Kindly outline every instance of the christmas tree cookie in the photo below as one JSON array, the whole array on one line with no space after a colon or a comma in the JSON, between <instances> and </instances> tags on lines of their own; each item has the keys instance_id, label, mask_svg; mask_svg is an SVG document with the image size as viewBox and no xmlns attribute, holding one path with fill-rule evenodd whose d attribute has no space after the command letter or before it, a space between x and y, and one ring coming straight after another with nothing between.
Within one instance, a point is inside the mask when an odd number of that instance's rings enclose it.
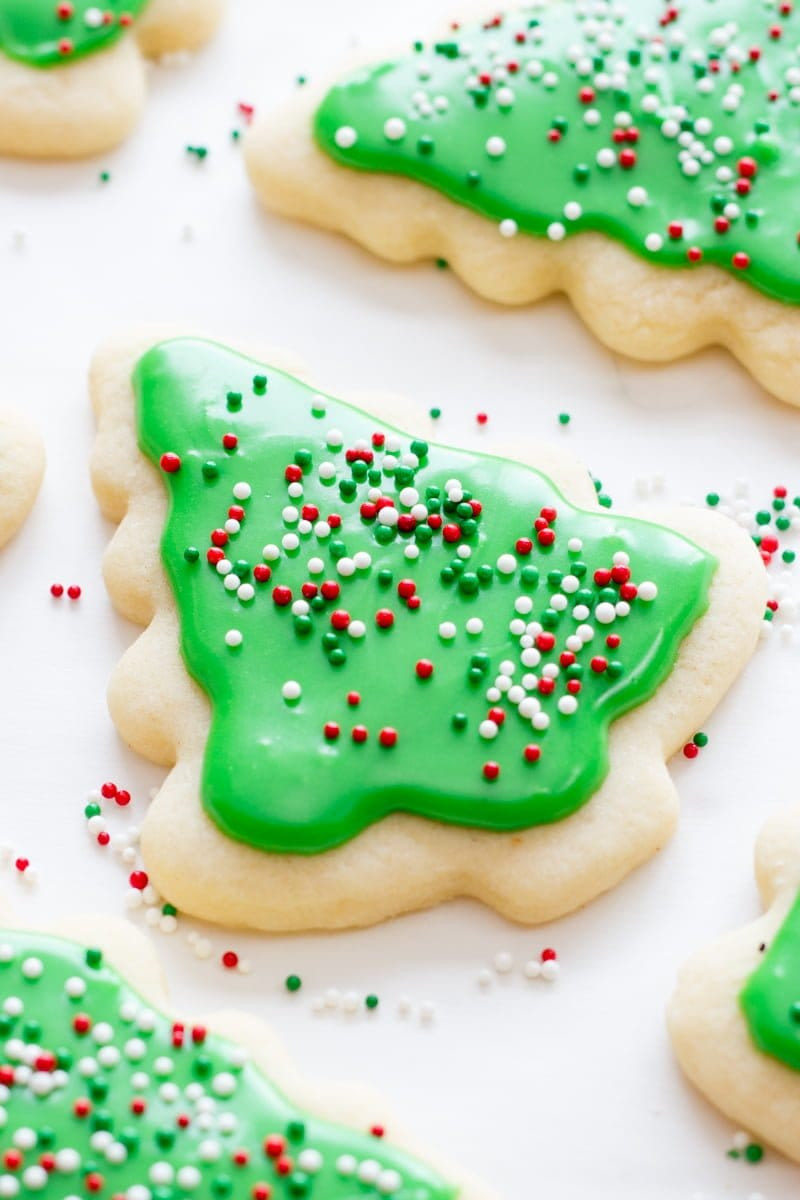
<instances>
[{"instance_id":1,"label":"christmas tree cookie","mask_svg":"<svg viewBox=\"0 0 800 1200\"><path fill-rule=\"evenodd\" d=\"M309 1084L290 1066L272 1033L252 1016L230 1013L206 1020L179 1018L168 1010L157 961L147 940L123 922L94 917L71 921L52 932L20 928L4 920L0 934L0 1197L81 1200L98 1195L120 1200L356 1200L487 1200L488 1193L450 1169L441 1171L415 1155L375 1099L354 1088Z\"/></svg>"},{"instance_id":2,"label":"christmas tree cookie","mask_svg":"<svg viewBox=\"0 0 800 1200\"><path fill-rule=\"evenodd\" d=\"M37 158L71 158L100 153L114 147L128 135L140 115L146 92L146 59L198 48L214 33L224 0L107 0L99 6L91 0L0 0L0 154Z\"/></svg>"},{"instance_id":3,"label":"christmas tree cookie","mask_svg":"<svg viewBox=\"0 0 800 1200\"><path fill-rule=\"evenodd\" d=\"M107 555L106 580L117 608L148 629L121 662L110 688L111 713L125 739L149 758L173 768L150 809L141 834L145 861L160 890L182 909L223 922L278 929L353 926L468 893L523 921L547 920L593 898L659 849L675 824L676 798L664 762L703 722L755 647L765 602L765 577L757 553L745 534L718 515L678 509L656 525L602 509L588 473L564 455L542 446L516 447L517 461L439 446L429 439L430 420L357 409L307 385L272 356L262 363L210 342L183 338L153 346L140 339L111 346L97 356L91 385L100 426L92 473L103 511L122 524Z\"/></svg>"},{"instance_id":4,"label":"christmas tree cookie","mask_svg":"<svg viewBox=\"0 0 800 1200\"><path fill-rule=\"evenodd\" d=\"M756 874L766 913L761 918L699 952L683 967L669 1010L670 1031L678 1058L689 1079L733 1122L800 1163L800 867L800 807L796 805L771 818L760 835L756 852Z\"/></svg>"},{"instance_id":5,"label":"christmas tree cookie","mask_svg":"<svg viewBox=\"0 0 800 1200\"><path fill-rule=\"evenodd\" d=\"M7 410L0 412L0 547L10 540L22 524L36 498L44 470L44 452L39 434L31 424L20 415Z\"/></svg>"},{"instance_id":6,"label":"christmas tree cookie","mask_svg":"<svg viewBox=\"0 0 800 1200\"><path fill-rule=\"evenodd\" d=\"M660 0L584 4L571 0L540 0L450 27L405 48L395 59L356 66L331 86L309 88L283 113L262 116L249 135L247 159L256 190L267 207L347 234L393 262L442 257L478 292L496 301L519 305L563 290L598 336L616 351L662 362L714 343L728 347L768 389L789 402L800 403L800 225L793 200L800 182L800 11L781 0L713 0L672 6Z\"/></svg>"}]
</instances>

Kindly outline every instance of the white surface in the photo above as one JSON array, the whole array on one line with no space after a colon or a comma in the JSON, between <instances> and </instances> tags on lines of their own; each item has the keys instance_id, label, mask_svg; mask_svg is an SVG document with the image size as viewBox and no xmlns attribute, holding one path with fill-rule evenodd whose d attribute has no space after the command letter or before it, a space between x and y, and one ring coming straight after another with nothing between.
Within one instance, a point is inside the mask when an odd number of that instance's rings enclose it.
<instances>
[{"instance_id":1,"label":"white surface","mask_svg":"<svg viewBox=\"0 0 800 1200\"><path fill-rule=\"evenodd\" d=\"M120 827L141 813L160 774L120 746L105 710L104 688L113 665L137 631L113 616L100 578L100 558L111 531L100 519L86 477L92 430L84 376L92 348L102 336L135 320L180 322L292 349L336 392L391 387L427 407L442 405L441 438L478 444L525 427L563 439L590 464L619 504L632 503L635 477L664 473L669 499L697 498L747 477L759 507L775 482L799 491L800 414L766 398L722 352L658 371L616 359L595 343L561 301L522 311L497 310L470 296L446 271L386 267L342 240L266 218L257 211L230 135L238 100L277 101L300 71L310 74L345 51L355 29L377 45L426 33L443 0L410 0L392 7L359 0L277 3L232 0L229 22L211 50L188 66L155 72L147 116L131 143L106 161L67 167L0 163L0 395L35 414L46 436L49 465L42 496L26 528L0 559L3 771L0 835L33 860L41 878L33 889L0 868L0 886L27 916L84 907L123 912L125 871L111 853L92 846L81 814L87 792L109 777L135 794ZM507 1200L641 1200L796 1198L800 1175L773 1155L758 1168L725 1159L734 1131L692 1093L673 1064L662 1018L676 968L689 949L759 910L750 866L755 833L771 808L795 798L799 647L767 644L708 728L712 742L698 760L673 764L684 807L681 830L660 858L589 910L538 932L515 928L474 904L456 904L363 933L331 937L254 939L212 931L216 953L234 946L255 964L249 978L194 959L185 941L188 921L172 939L156 935L175 998L195 1010L231 1004L252 1009L280 1027L295 1056L309 1071L372 1081L430 1142L495 1183ZM379 993L384 1003L374 1017L312 1016L311 998L329 985ZM555 986L523 980L520 965L547 944L558 948L563 974ZM396 1003L403 994L437 1005L432 1027L396 1018ZM476 973L507 948L519 967L482 994ZM48 588L55 580L84 586L81 602L51 601ZM303 975L305 990L290 999L280 985L290 970ZM186 158L187 141L211 146L205 164ZM556 425L562 408L573 413L567 432ZM478 432L473 417L484 408L490 425ZM114 176L105 187L96 178L105 165Z\"/></svg>"}]
</instances>

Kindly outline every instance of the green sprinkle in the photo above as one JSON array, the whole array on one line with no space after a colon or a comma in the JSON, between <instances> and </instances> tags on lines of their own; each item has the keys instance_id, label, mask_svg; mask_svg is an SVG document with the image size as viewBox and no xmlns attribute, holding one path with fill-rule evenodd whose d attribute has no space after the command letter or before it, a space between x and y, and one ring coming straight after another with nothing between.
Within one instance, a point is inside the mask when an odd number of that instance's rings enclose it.
<instances>
[{"instance_id":1,"label":"green sprinkle","mask_svg":"<svg viewBox=\"0 0 800 1200\"><path fill-rule=\"evenodd\" d=\"M302 981L299 975L291 974L285 979L285 987L288 992L295 993L301 989L302 985Z\"/></svg>"},{"instance_id":2,"label":"green sprinkle","mask_svg":"<svg viewBox=\"0 0 800 1200\"><path fill-rule=\"evenodd\" d=\"M744 1154L748 1162L753 1163L758 1163L764 1158L764 1151L762 1146L756 1143L750 1143L746 1148Z\"/></svg>"},{"instance_id":3,"label":"green sprinkle","mask_svg":"<svg viewBox=\"0 0 800 1200\"><path fill-rule=\"evenodd\" d=\"M368 1010L376 1010L379 1004L379 999L377 995L373 994L368 994L365 999L365 1005Z\"/></svg>"},{"instance_id":4,"label":"green sprinkle","mask_svg":"<svg viewBox=\"0 0 800 1200\"><path fill-rule=\"evenodd\" d=\"M441 408L437 407L432 407L429 411L429 416L434 420L438 420L441 415Z\"/></svg>"},{"instance_id":5,"label":"green sprinkle","mask_svg":"<svg viewBox=\"0 0 800 1200\"><path fill-rule=\"evenodd\" d=\"M88 819L101 814L101 806L95 802L91 802L84 807L84 816Z\"/></svg>"},{"instance_id":6,"label":"green sprinkle","mask_svg":"<svg viewBox=\"0 0 800 1200\"><path fill-rule=\"evenodd\" d=\"M191 545L184 550L184 558L187 563L194 563L198 561L200 554L199 549Z\"/></svg>"},{"instance_id":7,"label":"green sprinkle","mask_svg":"<svg viewBox=\"0 0 800 1200\"><path fill-rule=\"evenodd\" d=\"M198 161L203 161L207 156L209 151L207 147L200 145L186 145L186 152L191 155L195 156Z\"/></svg>"},{"instance_id":8,"label":"green sprinkle","mask_svg":"<svg viewBox=\"0 0 800 1200\"><path fill-rule=\"evenodd\" d=\"M94 948L90 948L86 950L85 960L88 967L96 969L102 965L103 957L102 949Z\"/></svg>"},{"instance_id":9,"label":"green sprinkle","mask_svg":"<svg viewBox=\"0 0 800 1200\"><path fill-rule=\"evenodd\" d=\"M692 740L694 744L700 748L705 747L708 743L709 739L707 734L701 731L695 734Z\"/></svg>"},{"instance_id":10,"label":"green sprinkle","mask_svg":"<svg viewBox=\"0 0 800 1200\"><path fill-rule=\"evenodd\" d=\"M706 504L710 507L716 507L720 502L720 495L715 492L711 492L706 495Z\"/></svg>"},{"instance_id":11,"label":"green sprinkle","mask_svg":"<svg viewBox=\"0 0 800 1200\"><path fill-rule=\"evenodd\" d=\"M566 426L571 422L571 415L567 412L561 412L558 416L559 425Z\"/></svg>"}]
</instances>

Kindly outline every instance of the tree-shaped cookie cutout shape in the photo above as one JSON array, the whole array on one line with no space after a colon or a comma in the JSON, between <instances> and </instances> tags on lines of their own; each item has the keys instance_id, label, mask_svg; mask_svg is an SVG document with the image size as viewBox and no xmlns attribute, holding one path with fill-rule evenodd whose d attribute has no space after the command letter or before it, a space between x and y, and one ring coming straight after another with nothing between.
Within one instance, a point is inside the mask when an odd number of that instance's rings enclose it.
<instances>
[{"instance_id":1,"label":"tree-shaped cookie cutout shape","mask_svg":"<svg viewBox=\"0 0 800 1200\"><path fill-rule=\"evenodd\" d=\"M0 50L8 56L29 65L46 66L75 59L109 45L128 29L149 0L107 0L100 6L88 0L0 0Z\"/></svg>"},{"instance_id":2,"label":"tree-shaped cookie cutout shape","mask_svg":"<svg viewBox=\"0 0 800 1200\"><path fill-rule=\"evenodd\" d=\"M385 1144L377 1134L336 1127L299 1110L274 1086L243 1049L199 1026L175 1022L152 1008L106 961L102 951L47 935L0 931L0 1196L38 1196L69 1200L98 1195L120 1200L225 1200L356 1200L455 1200L461 1191L409 1156Z\"/></svg>"},{"instance_id":3,"label":"tree-shaped cookie cutout shape","mask_svg":"<svg viewBox=\"0 0 800 1200\"><path fill-rule=\"evenodd\" d=\"M203 769L202 800L208 814L228 835L267 851L313 854L337 846L395 810L459 825L506 832L560 820L587 802L607 775L609 726L616 717L649 698L670 672L682 641L705 608L716 560L686 539L654 524L576 508L539 472L521 464L443 447L395 429L284 374L209 343L181 339L148 351L135 370L139 440L169 489L169 512L161 549L178 608L184 663L211 700L212 716Z\"/></svg>"},{"instance_id":4,"label":"tree-shaped cookie cutout shape","mask_svg":"<svg viewBox=\"0 0 800 1200\"><path fill-rule=\"evenodd\" d=\"M617 239L656 264L690 267L704 261L716 264L772 296L795 303L800 300L798 229L793 199L800 163L797 115L800 102L800 21L795 5L734 0L668 6L660 0L631 0L626 6L557 0L533 4L453 30L438 40L416 43L405 57L359 70L332 88L317 111L313 129L319 146L340 163L362 170L410 176L495 221L499 238L531 233L557 240L592 229Z\"/></svg>"},{"instance_id":5,"label":"tree-shaped cookie cutout shape","mask_svg":"<svg viewBox=\"0 0 800 1200\"><path fill-rule=\"evenodd\" d=\"M740 1126L800 1162L797 1132L800 1125L800 807L795 806L770 818L759 839L756 856L758 883L767 912L758 920L698 952L683 966L669 1012L670 1028L678 1057L689 1078L712 1102Z\"/></svg>"}]
</instances>

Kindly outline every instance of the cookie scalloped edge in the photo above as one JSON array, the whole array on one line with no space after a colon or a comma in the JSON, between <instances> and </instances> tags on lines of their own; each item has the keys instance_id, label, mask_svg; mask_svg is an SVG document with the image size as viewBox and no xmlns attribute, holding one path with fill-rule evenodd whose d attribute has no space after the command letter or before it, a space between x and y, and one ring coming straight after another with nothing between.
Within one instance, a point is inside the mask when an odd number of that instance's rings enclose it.
<instances>
[{"instance_id":1,"label":"cookie scalloped edge","mask_svg":"<svg viewBox=\"0 0 800 1200\"><path fill-rule=\"evenodd\" d=\"M260 202L269 211L346 235L381 258L401 265L442 258L467 285L487 300L518 307L539 301L555 293L564 293L587 326L610 350L647 362L668 363L710 346L722 346L732 353L760 385L786 403L800 404L800 309L771 298L709 264L688 271L652 264L604 235L587 231L557 243L523 233L512 239L500 237L496 223L414 179L345 167L326 155L313 139L311 119L327 88L319 85L307 87L280 110L259 115L243 141L246 165Z\"/></svg>"}]
</instances>

